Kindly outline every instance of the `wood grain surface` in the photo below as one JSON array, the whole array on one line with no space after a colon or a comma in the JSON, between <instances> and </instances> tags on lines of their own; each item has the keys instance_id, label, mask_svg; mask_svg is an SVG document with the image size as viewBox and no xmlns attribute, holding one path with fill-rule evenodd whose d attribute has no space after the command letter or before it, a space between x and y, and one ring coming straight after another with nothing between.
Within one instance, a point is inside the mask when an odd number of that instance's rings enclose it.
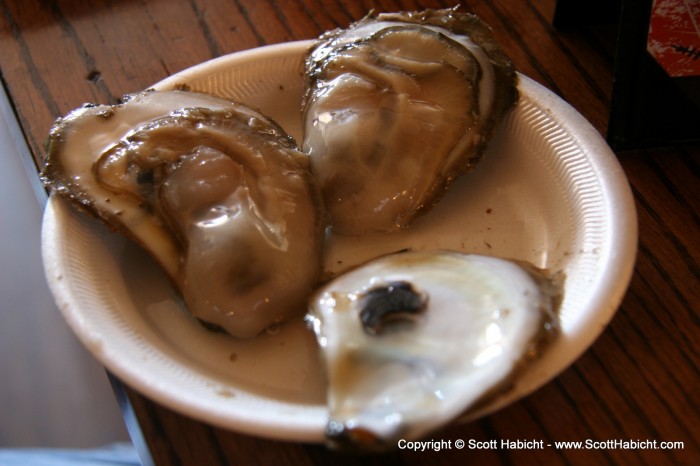
<instances>
[{"instance_id":1,"label":"wood grain surface","mask_svg":"<svg viewBox=\"0 0 700 466\"><path fill-rule=\"evenodd\" d=\"M331 452L322 446L271 441L219 429L182 416L124 386L120 388L127 423L147 461L160 465L226 465L417 464L588 465L700 465L700 338L698 312L700 308L700 182L700 150L697 145L671 146L665 148L617 153L633 190L639 221L639 253L631 285L614 320L592 347L566 371L532 395L488 417L466 425L453 426L434 434L433 439L488 441L494 439L564 441L650 440L683 442L683 448L665 449L492 449L448 449L426 452L397 451L384 455L347 455ZM41 166L47 132L53 120L85 102L114 103L124 94L139 91L171 74L215 57L264 45L316 37L328 29L345 26L372 10L393 11L454 6L455 1L247 0L66 0L62 1L0 0L0 73L36 163ZM585 25L560 30L551 26L556 0L472 0L461 2L463 10L481 15L520 71L544 85L575 107L602 135L606 132L612 88L616 28L612 25Z\"/></svg>"}]
</instances>

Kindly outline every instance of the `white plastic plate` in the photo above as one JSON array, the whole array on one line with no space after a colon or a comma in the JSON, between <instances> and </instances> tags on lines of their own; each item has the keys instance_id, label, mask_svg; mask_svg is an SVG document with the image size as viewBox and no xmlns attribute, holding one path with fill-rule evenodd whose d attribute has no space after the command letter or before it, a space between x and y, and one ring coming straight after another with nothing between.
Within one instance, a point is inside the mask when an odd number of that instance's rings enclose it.
<instances>
[{"instance_id":1,"label":"white plastic plate","mask_svg":"<svg viewBox=\"0 0 700 466\"><path fill-rule=\"evenodd\" d=\"M631 278L637 247L636 215L629 185L613 153L595 129L569 105L531 79L520 76L520 103L503 123L478 169L454 183L445 198L407 232L334 240L329 249L326 266L335 272L384 253L406 248L446 248L524 260L566 275L564 297L560 313L562 334L538 362L519 378L513 390L474 416L491 412L528 394L564 370L589 347L614 315ZM205 330L191 319L162 273L142 250L96 221L76 211L63 200L52 195L44 213L42 254L49 283L65 319L84 344L106 367L126 383L165 406L205 422L254 435L297 441L322 441L326 417L324 384L313 336L300 319L253 340L241 341ZM274 117L291 135L300 138L300 102L303 88L302 57L310 42L296 42L265 47L225 56L183 71L153 86L159 90L182 86L245 102Z\"/></svg>"}]
</instances>

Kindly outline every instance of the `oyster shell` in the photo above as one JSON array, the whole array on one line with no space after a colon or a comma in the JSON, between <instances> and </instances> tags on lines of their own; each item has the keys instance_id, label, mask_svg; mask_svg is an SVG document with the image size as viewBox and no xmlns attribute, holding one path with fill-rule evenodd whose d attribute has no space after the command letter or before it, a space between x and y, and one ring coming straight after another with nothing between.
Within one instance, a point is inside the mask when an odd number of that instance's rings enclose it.
<instances>
[{"instance_id":1,"label":"oyster shell","mask_svg":"<svg viewBox=\"0 0 700 466\"><path fill-rule=\"evenodd\" d=\"M335 232L357 234L369 231L388 231L407 226L415 216L431 207L455 178L472 170L482 154L497 124L517 100L516 75L513 65L494 41L490 29L476 16L451 9L371 15L343 30L335 30L321 36L306 58L307 88L304 99L304 135L302 149L311 156L312 168L320 183L325 204L330 213Z\"/></svg>"},{"instance_id":2,"label":"oyster shell","mask_svg":"<svg viewBox=\"0 0 700 466\"><path fill-rule=\"evenodd\" d=\"M319 291L311 302L308 317L319 343L328 381L328 402L330 417L326 433L330 445L382 449L396 446L398 439L415 440L444 425L505 389L516 373L539 352L540 346L555 334L559 287L535 268L504 259L446 251L406 252L385 256L338 277Z\"/></svg>"},{"instance_id":3,"label":"oyster shell","mask_svg":"<svg viewBox=\"0 0 700 466\"><path fill-rule=\"evenodd\" d=\"M270 119L248 107L211 96L183 91L148 91L127 97L124 103L114 106L86 105L57 120L50 132L46 163L41 176L47 186L141 244L160 264L179 289L189 310L201 321L215 325L238 337L252 337L272 324L304 313L307 296L317 282L321 266L323 231L320 197L309 171L307 156L296 149L295 141Z\"/></svg>"}]
</instances>

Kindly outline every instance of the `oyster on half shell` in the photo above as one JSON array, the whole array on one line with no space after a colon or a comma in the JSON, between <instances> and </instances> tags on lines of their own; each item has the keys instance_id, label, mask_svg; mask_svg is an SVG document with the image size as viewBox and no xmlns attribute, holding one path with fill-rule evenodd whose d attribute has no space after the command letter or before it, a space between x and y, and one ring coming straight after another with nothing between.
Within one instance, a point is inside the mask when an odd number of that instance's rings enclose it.
<instances>
[{"instance_id":1,"label":"oyster on half shell","mask_svg":"<svg viewBox=\"0 0 700 466\"><path fill-rule=\"evenodd\" d=\"M126 97L120 105L86 105L57 120L50 132L46 163L41 176L47 186L139 243L153 256L177 286L190 312L203 322L217 326L238 337L253 337L270 325L304 313L308 294L316 285L321 267L323 229L320 196L309 172L308 157L297 149L294 140L269 118L245 106L208 95L183 91L147 91Z\"/></svg>"},{"instance_id":2,"label":"oyster on half shell","mask_svg":"<svg viewBox=\"0 0 700 466\"><path fill-rule=\"evenodd\" d=\"M476 16L451 9L371 15L345 29L332 31L321 36L306 58L307 84L303 107L304 135L302 149L309 154L335 231L348 234L359 234L369 231L390 231L408 225L416 215L429 209L442 195L446 187L457 177L472 170L484 151L498 123L517 99L516 75L513 65L496 43L489 28Z\"/></svg>"},{"instance_id":3,"label":"oyster on half shell","mask_svg":"<svg viewBox=\"0 0 700 466\"><path fill-rule=\"evenodd\" d=\"M393 448L399 439L416 440L454 420L465 412L491 400L509 385L519 370L540 353L541 347L556 333L560 286L535 267L504 259L446 251L424 252L403 252L382 257L338 277L317 292L311 302L307 318L317 337L327 377L329 417L326 434L330 446L378 449Z\"/></svg>"}]
</instances>

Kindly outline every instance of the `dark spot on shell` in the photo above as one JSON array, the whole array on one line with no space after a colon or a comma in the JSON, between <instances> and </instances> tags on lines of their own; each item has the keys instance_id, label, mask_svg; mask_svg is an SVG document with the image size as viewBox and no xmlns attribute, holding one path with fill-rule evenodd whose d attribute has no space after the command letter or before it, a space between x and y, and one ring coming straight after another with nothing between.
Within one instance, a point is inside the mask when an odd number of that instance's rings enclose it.
<instances>
[{"instance_id":1,"label":"dark spot on shell","mask_svg":"<svg viewBox=\"0 0 700 466\"><path fill-rule=\"evenodd\" d=\"M371 289L360 298L360 317L364 330L371 335L380 335L391 329L395 329L415 323L417 318L427 307L428 299L426 295L415 290L411 283L401 281L391 283Z\"/></svg>"},{"instance_id":2,"label":"dark spot on shell","mask_svg":"<svg viewBox=\"0 0 700 466\"><path fill-rule=\"evenodd\" d=\"M331 419L327 424L325 430L326 442L328 446L335 450L357 452L358 448L363 451L381 451L386 450L387 446L382 443L379 437L370 431L359 427L349 427L342 423Z\"/></svg>"}]
</instances>

